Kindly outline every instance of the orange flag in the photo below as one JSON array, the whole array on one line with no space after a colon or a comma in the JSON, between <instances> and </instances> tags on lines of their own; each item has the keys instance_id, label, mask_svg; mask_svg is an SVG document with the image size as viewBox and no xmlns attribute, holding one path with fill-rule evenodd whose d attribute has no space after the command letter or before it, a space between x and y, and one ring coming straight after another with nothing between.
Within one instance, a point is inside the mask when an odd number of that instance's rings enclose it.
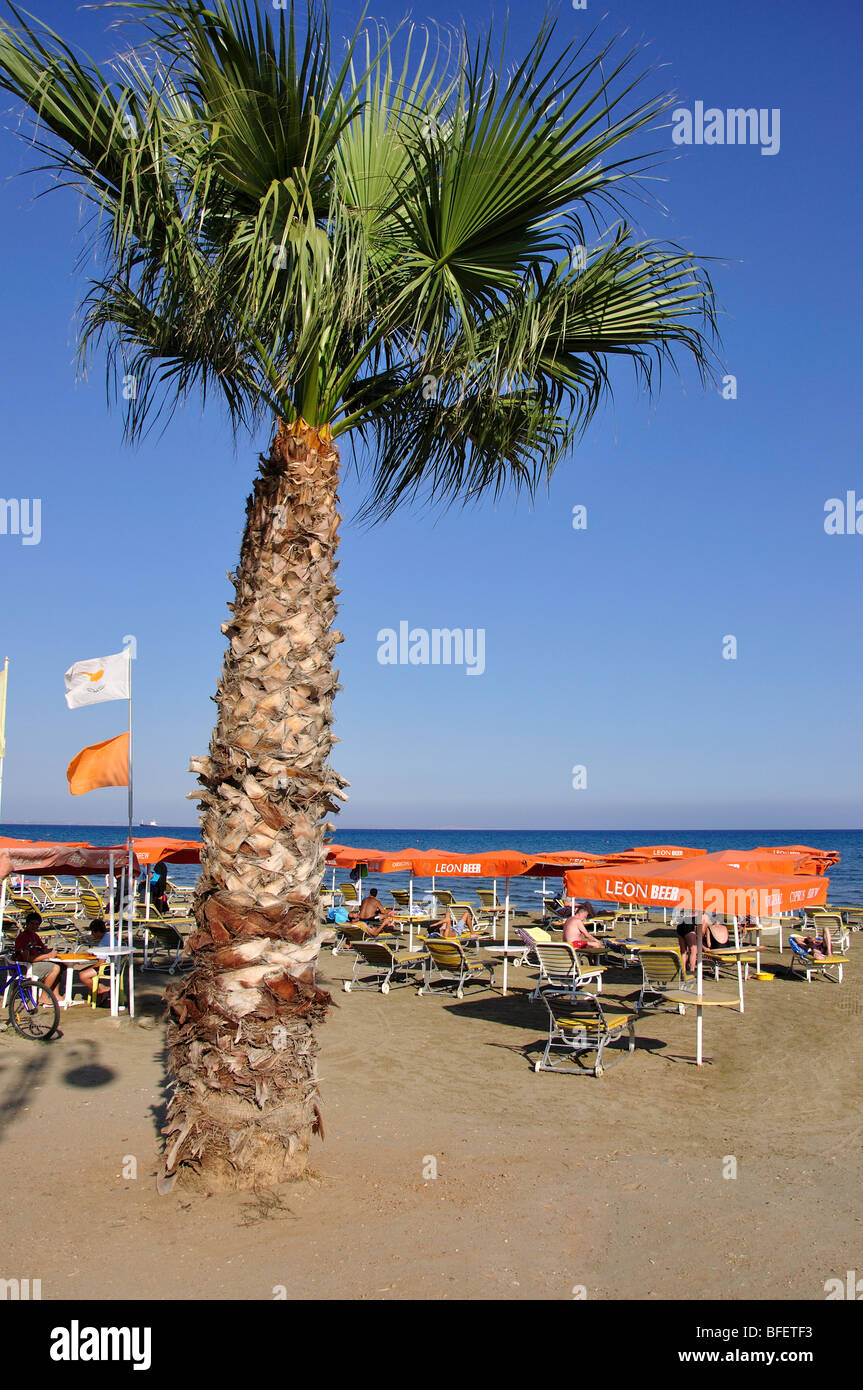
<instances>
[{"instance_id":1,"label":"orange flag","mask_svg":"<svg viewBox=\"0 0 863 1390\"><path fill-rule=\"evenodd\" d=\"M128 785L128 768L129 734L125 733L114 738L82 749L70 763L67 770L67 778L71 795L78 795L103 787Z\"/></svg>"}]
</instances>

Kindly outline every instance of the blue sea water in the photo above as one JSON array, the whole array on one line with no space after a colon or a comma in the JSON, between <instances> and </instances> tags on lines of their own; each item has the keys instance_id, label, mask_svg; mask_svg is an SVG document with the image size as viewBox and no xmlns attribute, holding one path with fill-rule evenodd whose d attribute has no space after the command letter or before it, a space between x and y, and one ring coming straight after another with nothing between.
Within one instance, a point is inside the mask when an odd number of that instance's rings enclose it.
<instances>
[{"instance_id":1,"label":"blue sea water","mask_svg":"<svg viewBox=\"0 0 863 1390\"><path fill-rule=\"evenodd\" d=\"M863 902L863 830L674 830L587 831L461 830L362 829L338 825L333 838L339 843L383 850L397 850L407 847L465 853L509 849L531 852L581 850L595 853L612 852L643 844L667 844L697 847L707 852L725 849L742 849L774 845L797 844L838 851L842 860L830 872L830 901L846 903ZM4 835L35 839L82 840L98 846L124 842L126 826L8 824L1 827ZM511 899L521 907L537 907L539 881L511 879ZM135 837L198 838L198 827L182 826L136 827ZM369 875L363 885L384 889L406 887L407 875ZM170 875L177 884L193 884L198 874L197 866L171 866ZM464 889L471 881L437 879L437 886ZM347 878L345 871L336 871L336 882Z\"/></svg>"}]
</instances>

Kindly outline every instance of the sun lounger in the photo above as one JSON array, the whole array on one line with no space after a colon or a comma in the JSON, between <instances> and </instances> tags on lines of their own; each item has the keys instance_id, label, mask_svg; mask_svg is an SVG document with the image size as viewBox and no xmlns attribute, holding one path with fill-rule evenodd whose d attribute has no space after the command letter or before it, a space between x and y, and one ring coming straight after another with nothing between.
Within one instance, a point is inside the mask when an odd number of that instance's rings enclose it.
<instances>
[{"instance_id":1,"label":"sun lounger","mask_svg":"<svg viewBox=\"0 0 863 1390\"><path fill-rule=\"evenodd\" d=\"M845 926L849 932L855 932L863 930L863 905L834 905L832 911L839 913Z\"/></svg>"},{"instance_id":2,"label":"sun lounger","mask_svg":"<svg viewBox=\"0 0 863 1390\"><path fill-rule=\"evenodd\" d=\"M395 934L390 931L379 936L368 931L365 925L358 922L352 923L334 924L336 935L332 950L333 955L352 950L361 942L382 940L386 939L393 940Z\"/></svg>"},{"instance_id":3,"label":"sun lounger","mask_svg":"<svg viewBox=\"0 0 863 1390\"><path fill-rule=\"evenodd\" d=\"M38 912L46 923L52 926L58 922L68 922L73 914L67 910L37 903L30 894L21 894L7 893L6 910L12 915L18 916L23 920L29 912Z\"/></svg>"},{"instance_id":4,"label":"sun lounger","mask_svg":"<svg viewBox=\"0 0 863 1390\"><path fill-rule=\"evenodd\" d=\"M548 992L542 995L549 1017L549 1031L543 1057L535 1063L535 1071L549 1070L600 1077L607 1068L633 1052L635 1045L635 1014L616 1004L604 1008L598 996L580 992L574 999ZM626 1047L610 1062L604 1062L605 1049L618 1041ZM577 1059L588 1053L596 1053L592 1069L581 1065Z\"/></svg>"},{"instance_id":5,"label":"sun lounger","mask_svg":"<svg viewBox=\"0 0 863 1390\"><path fill-rule=\"evenodd\" d=\"M535 951L536 944L551 944L553 939L550 933L544 928L536 926L532 926L528 928L516 927L515 932L525 945L524 955L520 958L513 960L513 966L532 965L536 966L538 963Z\"/></svg>"},{"instance_id":6,"label":"sun lounger","mask_svg":"<svg viewBox=\"0 0 863 1390\"><path fill-rule=\"evenodd\" d=\"M545 942L534 941L534 950L540 973L531 1000L538 1000L546 991L573 995L587 983L595 981L597 992L601 992L602 980L606 967L592 964L571 945L564 942Z\"/></svg>"},{"instance_id":7,"label":"sun lounger","mask_svg":"<svg viewBox=\"0 0 863 1390\"><path fill-rule=\"evenodd\" d=\"M793 977L795 972L795 966L799 966L810 983L814 974L821 974L824 978L836 983L842 983L844 965L849 963L849 957L839 954L833 954L821 957L817 956L807 947L799 936L791 935L788 940L792 955L789 975Z\"/></svg>"},{"instance_id":8,"label":"sun lounger","mask_svg":"<svg viewBox=\"0 0 863 1390\"><path fill-rule=\"evenodd\" d=\"M425 951L402 949L389 942L381 940L365 940L354 943L355 959L353 977L342 984L345 992L366 988L379 989L382 994L388 994L392 986L416 983L417 972L424 969L426 958ZM363 969L372 973L360 975Z\"/></svg>"},{"instance_id":9,"label":"sun lounger","mask_svg":"<svg viewBox=\"0 0 863 1390\"><path fill-rule=\"evenodd\" d=\"M828 911L824 909L813 909L807 911L804 918L804 926L796 935L800 937L811 936L823 939L827 930L830 934L832 951L836 954L846 954L850 946L850 930L838 911Z\"/></svg>"},{"instance_id":10,"label":"sun lounger","mask_svg":"<svg viewBox=\"0 0 863 1390\"><path fill-rule=\"evenodd\" d=\"M151 958L160 952L170 957L169 973L173 975L179 967L184 946L184 939L173 923L164 919L160 920L151 916L147 921L139 923L144 929L144 950L143 969L160 969L165 967L151 964ZM153 949L150 944L151 937L155 945ZM194 925L194 919L190 919L189 925Z\"/></svg>"},{"instance_id":11,"label":"sun lounger","mask_svg":"<svg viewBox=\"0 0 863 1390\"><path fill-rule=\"evenodd\" d=\"M635 1006L636 1012L661 1008L667 991L679 991L687 988L692 980L684 975L682 959L679 951L673 948L644 948L638 953L642 972L642 986ZM676 1003L676 1010L682 1015L685 1011L685 1005Z\"/></svg>"},{"instance_id":12,"label":"sun lounger","mask_svg":"<svg viewBox=\"0 0 863 1390\"><path fill-rule=\"evenodd\" d=\"M423 942L426 954L424 978L419 994L438 992L455 988L456 998L462 998L465 986L471 983L484 984L482 976L488 975L487 987L494 987L494 963L469 958L461 942L456 939L444 939L428 938ZM431 986L434 979L442 981L442 985L435 989Z\"/></svg>"}]
</instances>

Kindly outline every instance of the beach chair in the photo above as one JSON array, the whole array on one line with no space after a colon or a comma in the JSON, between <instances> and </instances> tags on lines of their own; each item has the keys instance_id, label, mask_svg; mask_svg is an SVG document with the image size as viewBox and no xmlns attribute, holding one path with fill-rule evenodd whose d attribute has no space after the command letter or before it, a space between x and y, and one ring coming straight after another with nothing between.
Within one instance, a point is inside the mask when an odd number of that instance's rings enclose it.
<instances>
[{"instance_id":1,"label":"beach chair","mask_svg":"<svg viewBox=\"0 0 863 1390\"><path fill-rule=\"evenodd\" d=\"M391 897L401 911L406 912L410 910L410 894L408 890L391 889L390 892Z\"/></svg>"},{"instance_id":2,"label":"beach chair","mask_svg":"<svg viewBox=\"0 0 863 1390\"><path fill-rule=\"evenodd\" d=\"M38 912L48 926L52 927L59 922L69 922L71 915L69 911L41 904L29 893L25 894L16 894L9 892L6 899L6 909L11 915L20 916L22 923L28 912Z\"/></svg>"},{"instance_id":3,"label":"beach chair","mask_svg":"<svg viewBox=\"0 0 863 1390\"><path fill-rule=\"evenodd\" d=\"M104 906L101 898L92 885L88 886L90 880L83 880L79 878L78 915L83 915L88 922L98 918L103 918L107 910Z\"/></svg>"},{"instance_id":4,"label":"beach chair","mask_svg":"<svg viewBox=\"0 0 863 1390\"><path fill-rule=\"evenodd\" d=\"M647 908L628 908L615 911L610 921L605 922L604 929L616 934L618 928L622 928L625 936L633 936L637 928L647 922L648 918ZM589 929L598 932L603 930L603 923L601 918L595 927L588 924Z\"/></svg>"},{"instance_id":5,"label":"beach chair","mask_svg":"<svg viewBox=\"0 0 863 1390\"><path fill-rule=\"evenodd\" d=\"M838 905L833 908L833 911L838 912L841 916L844 924L849 932L855 932L863 930L863 906L859 905Z\"/></svg>"},{"instance_id":6,"label":"beach chair","mask_svg":"<svg viewBox=\"0 0 863 1390\"><path fill-rule=\"evenodd\" d=\"M394 942L377 939L358 941L354 944L355 958L353 977L343 983L344 993L366 988L379 989L382 994L388 994L392 986L416 983L417 972L424 969L426 958L424 950L410 950L401 948ZM372 973L360 975L364 970Z\"/></svg>"},{"instance_id":7,"label":"beach chair","mask_svg":"<svg viewBox=\"0 0 863 1390\"><path fill-rule=\"evenodd\" d=\"M596 983L597 992L601 992L603 975L607 967L590 964L571 944L563 942L539 942L534 939L533 949L539 968L539 978L530 999L536 1001L546 993L565 993L572 996L586 984L592 982Z\"/></svg>"},{"instance_id":8,"label":"beach chair","mask_svg":"<svg viewBox=\"0 0 863 1390\"><path fill-rule=\"evenodd\" d=\"M546 1070L601 1077L604 1071L635 1050L635 1014L616 1003L605 1010L598 996L584 992L571 999L556 993L544 993L542 997L549 1014L549 1031L543 1057L534 1064L535 1072ZM611 1062L604 1060L606 1047L620 1042L624 1045ZM584 1054L595 1053L594 1066L586 1068L579 1060Z\"/></svg>"},{"instance_id":9,"label":"beach chair","mask_svg":"<svg viewBox=\"0 0 863 1390\"><path fill-rule=\"evenodd\" d=\"M807 982L811 983L813 974L821 974L825 979L841 984L843 979L843 966L848 963L848 956L833 953L829 956L818 957L806 946L801 938L791 934L788 939L791 952L791 962L788 976L794 978L795 966L799 966L806 977Z\"/></svg>"},{"instance_id":10,"label":"beach chair","mask_svg":"<svg viewBox=\"0 0 863 1390\"><path fill-rule=\"evenodd\" d=\"M172 922L152 916L147 920L141 922L144 932L144 955L142 968L146 970L164 969L164 965L151 964L151 959L160 953L169 957L168 973L173 975L180 965L185 943L183 937ZM156 946L151 948L151 937ZM194 926L194 918L189 924Z\"/></svg>"},{"instance_id":11,"label":"beach chair","mask_svg":"<svg viewBox=\"0 0 863 1390\"><path fill-rule=\"evenodd\" d=\"M76 896L80 898L81 893L85 891L92 893L104 903L107 903L110 889L104 888L97 888L87 876L81 875L76 875Z\"/></svg>"},{"instance_id":12,"label":"beach chair","mask_svg":"<svg viewBox=\"0 0 863 1390\"><path fill-rule=\"evenodd\" d=\"M469 959L460 940L428 938L423 942L426 954L423 982L418 992L420 996L425 993L437 993L455 988L456 997L461 999L466 985L474 982L483 986L482 975L487 974L488 978L487 987L494 987L494 964L486 961ZM440 979L444 983L436 989L432 987L433 979Z\"/></svg>"},{"instance_id":13,"label":"beach chair","mask_svg":"<svg viewBox=\"0 0 863 1390\"><path fill-rule=\"evenodd\" d=\"M457 926L461 924L463 917L467 915L470 933L473 938L478 940L483 937L493 937L494 933L490 922L481 915L470 902L454 902L449 909Z\"/></svg>"},{"instance_id":14,"label":"beach chair","mask_svg":"<svg viewBox=\"0 0 863 1390\"><path fill-rule=\"evenodd\" d=\"M824 936L825 928L829 930L833 954L846 954L850 947L850 933L839 912L829 912L824 909L807 910L804 920L804 926L798 934L800 937L810 935L820 938Z\"/></svg>"},{"instance_id":15,"label":"beach chair","mask_svg":"<svg viewBox=\"0 0 863 1390\"><path fill-rule=\"evenodd\" d=\"M454 901L454 894L451 890L439 889L436 888L433 895L437 903L439 910L445 911L447 907L452 908Z\"/></svg>"},{"instance_id":16,"label":"beach chair","mask_svg":"<svg viewBox=\"0 0 863 1390\"><path fill-rule=\"evenodd\" d=\"M498 901L494 890L476 888L475 891L482 907L487 910L502 906Z\"/></svg>"},{"instance_id":17,"label":"beach chair","mask_svg":"<svg viewBox=\"0 0 863 1390\"><path fill-rule=\"evenodd\" d=\"M334 924L336 935L332 950L333 955L355 949L357 943L368 941L372 942L386 940L392 942L396 939L393 933L389 931L384 937L369 933L365 925L358 922L340 924Z\"/></svg>"},{"instance_id":18,"label":"beach chair","mask_svg":"<svg viewBox=\"0 0 863 1390\"><path fill-rule=\"evenodd\" d=\"M637 1013L662 1007L664 996L667 991L676 991L692 987L691 978L684 975L681 953L675 948L643 948L639 953L639 961L642 972L642 982L639 996L634 1006ZM678 1013L685 1014L685 1006L679 1003L674 1006Z\"/></svg>"},{"instance_id":19,"label":"beach chair","mask_svg":"<svg viewBox=\"0 0 863 1390\"><path fill-rule=\"evenodd\" d=\"M112 965L111 960L102 960L98 966L92 981L89 1001L91 1009L96 1009L98 1000L98 991L106 977L110 980ZM120 957L114 961L113 966L118 978L118 1004L125 1005L127 1001L128 957Z\"/></svg>"},{"instance_id":20,"label":"beach chair","mask_svg":"<svg viewBox=\"0 0 863 1390\"><path fill-rule=\"evenodd\" d=\"M754 946L755 942L759 942L759 949L763 949L771 939L776 943L779 953L783 952L783 931L788 922L783 922L782 916L761 916L752 921L747 920L740 928L740 935L741 943Z\"/></svg>"},{"instance_id":21,"label":"beach chair","mask_svg":"<svg viewBox=\"0 0 863 1390\"><path fill-rule=\"evenodd\" d=\"M528 928L519 927L515 929L516 935L521 939L525 946L525 950L523 956L512 961L513 966L532 965L536 966L538 963L534 949L537 943L546 944L551 944L553 940L550 933L544 928L536 926L532 926Z\"/></svg>"},{"instance_id":22,"label":"beach chair","mask_svg":"<svg viewBox=\"0 0 863 1390\"><path fill-rule=\"evenodd\" d=\"M167 878L166 883L166 890L169 906L178 906L184 911L188 911L195 893L195 886L185 885L177 885Z\"/></svg>"},{"instance_id":23,"label":"beach chair","mask_svg":"<svg viewBox=\"0 0 863 1390\"><path fill-rule=\"evenodd\" d=\"M338 884L338 889L345 904L352 904L359 905L360 900L355 884L348 882Z\"/></svg>"}]
</instances>

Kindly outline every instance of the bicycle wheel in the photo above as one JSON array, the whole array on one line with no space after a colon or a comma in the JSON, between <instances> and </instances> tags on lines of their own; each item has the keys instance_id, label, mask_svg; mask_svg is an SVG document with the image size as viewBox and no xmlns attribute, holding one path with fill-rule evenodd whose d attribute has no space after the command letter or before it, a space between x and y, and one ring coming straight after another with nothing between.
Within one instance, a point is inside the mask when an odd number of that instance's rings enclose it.
<instances>
[{"instance_id":1,"label":"bicycle wheel","mask_svg":"<svg viewBox=\"0 0 863 1390\"><path fill-rule=\"evenodd\" d=\"M45 1040L53 1036L59 1021L59 1010L55 997L41 981L21 979L10 983L8 1010L10 1021L18 1034L29 1040Z\"/></svg>"}]
</instances>

